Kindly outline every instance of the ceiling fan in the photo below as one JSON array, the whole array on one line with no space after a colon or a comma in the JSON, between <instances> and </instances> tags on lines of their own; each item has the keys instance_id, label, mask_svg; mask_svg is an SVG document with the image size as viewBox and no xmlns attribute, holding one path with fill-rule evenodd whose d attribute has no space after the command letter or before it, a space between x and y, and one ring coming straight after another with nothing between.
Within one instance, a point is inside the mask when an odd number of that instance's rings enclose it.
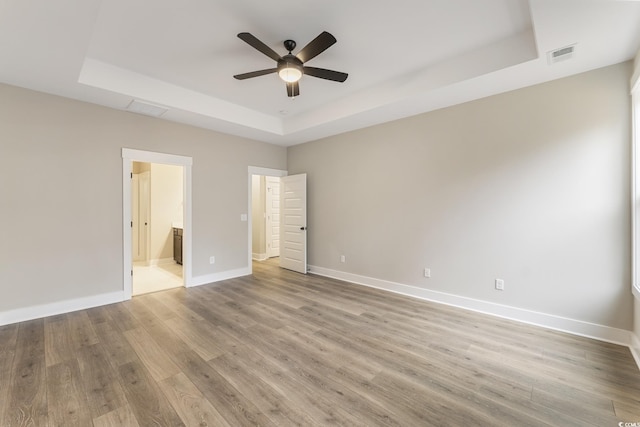
<instances>
[{"instance_id":1,"label":"ceiling fan","mask_svg":"<svg viewBox=\"0 0 640 427\"><path fill-rule=\"evenodd\" d=\"M296 46L296 42L292 40L288 40L284 41L284 47L289 53L283 56L278 55L277 53L250 33L246 32L239 33L237 36L251 46L277 62L277 67L235 75L234 78L241 80L260 76L277 72L280 78L285 81L288 96L292 98L299 95L299 81L303 74L323 79L339 82L344 82L347 78L349 74L341 72L320 68L305 66L304 64L318 55L337 42L336 38L328 32L324 31L295 55L291 54Z\"/></svg>"}]
</instances>

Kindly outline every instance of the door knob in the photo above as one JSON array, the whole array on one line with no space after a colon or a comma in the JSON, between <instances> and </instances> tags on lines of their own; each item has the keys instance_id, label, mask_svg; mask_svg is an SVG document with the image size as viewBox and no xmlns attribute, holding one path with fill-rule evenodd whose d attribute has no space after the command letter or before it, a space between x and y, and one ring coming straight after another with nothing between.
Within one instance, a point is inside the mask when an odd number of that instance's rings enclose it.
<instances>
[{"instance_id":1,"label":"door knob","mask_svg":"<svg viewBox=\"0 0 640 427\"><path fill-rule=\"evenodd\" d=\"M300 230L304 231L305 229L306 231L306 227L300 227Z\"/></svg>"}]
</instances>

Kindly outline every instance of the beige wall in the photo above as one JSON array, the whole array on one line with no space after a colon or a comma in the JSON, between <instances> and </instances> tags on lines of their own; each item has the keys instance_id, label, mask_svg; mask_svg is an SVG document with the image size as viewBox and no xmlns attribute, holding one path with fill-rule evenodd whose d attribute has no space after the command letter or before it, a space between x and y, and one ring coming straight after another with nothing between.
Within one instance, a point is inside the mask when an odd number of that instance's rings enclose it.
<instances>
[{"instance_id":1,"label":"beige wall","mask_svg":"<svg viewBox=\"0 0 640 427\"><path fill-rule=\"evenodd\" d=\"M193 217L193 277L247 267L247 222L240 221L240 214L248 212L248 165L286 170L286 152L284 148L236 137L0 84L0 212L3 228L0 246L0 282L2 289L0 312L119 291L123 289L122 194L122 147L193 157L192 177ZM211 265L208 258L216 255L216 263Z\"/></svg>"},{"instance_id":2,"label":"beige wall","mask_svg":"<svg viewBox=\"0 0 640 427\"><path fill-rule=\"evenodd\" d=\"M629 62L441 110L296 146L288 149L288 173L308 173L309 263L318 267L385 280L622 329L632 329L633 299L630 294L630 111L629 90L630 66ZM505 291L494 291L494 278L505 279ZM432 278L423 278L423 268L431 268ZM347 263L340 263L340 254L346 255Z\"/></svg>"},{"instance_id":3,"label":"beige wall","mask_svg":"<svg viewBox=\"0 0 640 427\"><path fill-rule=\"evenodd\" d=\"M183 222L183 166L157 164L150 164L150 260L173 259L173 233L172 222Z\"/></svg>"}]
</instances>

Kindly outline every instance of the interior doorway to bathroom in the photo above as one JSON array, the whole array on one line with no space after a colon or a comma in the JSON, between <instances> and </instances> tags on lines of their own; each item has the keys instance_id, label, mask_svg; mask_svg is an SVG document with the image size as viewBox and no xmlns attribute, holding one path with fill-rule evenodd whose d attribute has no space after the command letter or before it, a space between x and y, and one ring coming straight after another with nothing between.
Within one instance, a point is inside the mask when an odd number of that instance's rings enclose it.
<instances>
[{"instance_id":1,"label":"interior doorway to bathroom","mask_svg":"<svg viewBox=\"0 0 640 427\"><path fill-rule=\"evenodd\" d=\"M183 188L183 166L133 161L132 167L131 189L132 201L132 263L133 267L132 296L183 286L182 247L184 201Z\"/></svg>"},{"instance_id":2,"label":"interior doorway to bathroom","mask_svg":"<svg viewBox=\"0 0 640 427\"><path fill-rule=\"evenodd\" d=\"M130 299L132 295L136 295L179 286L187 286L192 279L191 260L191 176L192 158L183 156L129 149L123 148L123 256L124 266L123 285L124 299Z\"/></svg>"}]
</instances>

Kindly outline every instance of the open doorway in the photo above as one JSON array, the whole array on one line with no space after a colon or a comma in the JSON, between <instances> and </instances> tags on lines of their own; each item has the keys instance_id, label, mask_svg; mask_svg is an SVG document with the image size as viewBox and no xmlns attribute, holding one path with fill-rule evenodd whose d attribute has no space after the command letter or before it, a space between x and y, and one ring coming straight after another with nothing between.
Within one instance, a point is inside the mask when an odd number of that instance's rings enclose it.
<instances>
[{"instance_id":1,"label":"open doorway","mask_svg":"<svg viewBox=\"0 0 640 427\"><path fill-rule=\"evenodd\" d=\"M191 178L192 158L183 156L122 148L123 164L123 274L123 295L125 300L130 299L133 293L134 256L136 257L136 263L140 263L147 267L158 266L170 260L178 268L179 263L175 262L172 242L177 229L182 226L180 236L181 243L182 277L180 285L188 286L192 283L191 234L192 201L191 196ZM154 245L145 246L145 237L140 238L134 255L133 227L134 214L133 209L133 188L134 162L156 164L160 168L167 166L173 166L178 167L177 172L182 178L178 186L182 187L182 199L180 203L174 203L173 209L166 210L161 214L171 218L168 223L171 231L160 228L161 236L164 232L164 240L160 239L162 250L154 250ZM153 218L149 218L147 225L147 238L153 241ZM151 204L153 200L153 176L150 176L149 188ZM182 224L179 223L179 214L175 212L182 210ZM160 181L156 181L156 187L162 190L163 186ZM142 215L143 227L145 215ZM171 250L167 249L167 245L171 246ZM144 249L139 248L144 245Z\"/></svg>"},{"instance_id":2,"label":"open doorway","mask_svg":"<svg viewBox=\"0 0 640 427\"><path fill-rule=\"evenodd\" d=\"M255 261L265 261L268 259L279 257L280 253L280 177L257 175L252 175L252 259Z\"/></svg>"},{"instance_id":3,"label":"open doorway","mask_svg":"<svg viewBox=\"0 0 640 427\"><path fill-rule=\"evenodd\" d=\"M248 171L249 192L248 197L249 211L248 232L249 236L248 247L248 264L251 270L253 261L277 260L280 254L280 219L279 215L280 203L279 195L280 187L280 178L287 175L287 171L249 166Z\"/></svg>"},{"instance_id":4,"label":"open doorway","mask_svg":"<svg viewBox=\"0 0 640 427\"><path fill-rule=\"evenodd\" d=\"M132 165L131 191L132 197L132 263L133 267L132 286L132 295L135 296L183 286L182 247L184 199L183 190L183 166L161 164L134 161Z\"/></svg>"}]
</instances>

